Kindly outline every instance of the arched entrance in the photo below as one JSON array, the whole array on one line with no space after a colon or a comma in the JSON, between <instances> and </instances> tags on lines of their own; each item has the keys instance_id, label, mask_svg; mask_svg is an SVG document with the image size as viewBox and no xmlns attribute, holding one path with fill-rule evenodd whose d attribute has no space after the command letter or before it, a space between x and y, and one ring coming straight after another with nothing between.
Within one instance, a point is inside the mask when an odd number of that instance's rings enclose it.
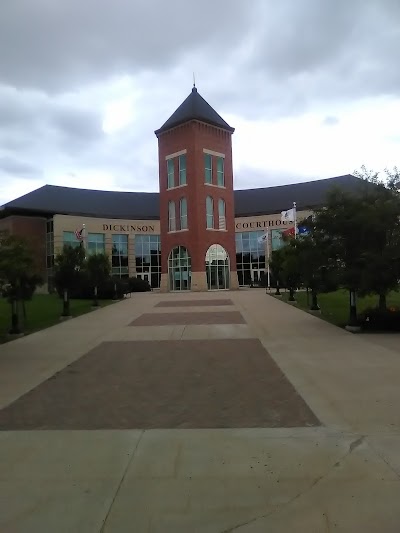
<instances>
[{"instance_id":1,"label":"arched entrance","mask_svg":"<svg viewBox=\"0 0 400 533\"><path fill-rule=\"evenodd\" d=\"M177 246L170 252L168 261L169 286L171 291L190 290L191 286L191 258L187 249L183 246Z\"/></svg>"},{"instance_id":2,"label":"arched entrance","mask_svg":"<svg viewBox=\"0 0 400 533\"><path fill-rule=\"evenodd\" d=\"M220 244L213 244L207 251L205 260L206 264L207 285L209 290L216 290L229 289L230 283L230 271L229 256L226 250Z\"/></svg>"}]
</instances>

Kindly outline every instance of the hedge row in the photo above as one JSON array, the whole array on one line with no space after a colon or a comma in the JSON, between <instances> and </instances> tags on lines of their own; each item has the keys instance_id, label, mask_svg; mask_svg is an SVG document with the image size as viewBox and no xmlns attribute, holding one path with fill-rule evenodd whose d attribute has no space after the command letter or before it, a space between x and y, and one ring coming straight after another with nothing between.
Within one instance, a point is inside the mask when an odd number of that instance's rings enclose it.
<instances>
[{"instance_id":1,"label":"hedge row","mask_svg":"<svg viewBox=\"0 0 400 533\"><path fill-rule=\"evenodd\" d=\"M151 291L151 287L147 281L134 277L124 279L116 278L110 278L98 286L97 291L97 295L98 299L104 299L123 298L126 294L134 292L146 292ZM72 299L92 299L94 294L94 287L90 280L84 271L77 276L73 288L69 290L69 297ZM58 284L56 279L56 290L61 298L63 294L63 287Z\"/></svg>"}]
</instances>

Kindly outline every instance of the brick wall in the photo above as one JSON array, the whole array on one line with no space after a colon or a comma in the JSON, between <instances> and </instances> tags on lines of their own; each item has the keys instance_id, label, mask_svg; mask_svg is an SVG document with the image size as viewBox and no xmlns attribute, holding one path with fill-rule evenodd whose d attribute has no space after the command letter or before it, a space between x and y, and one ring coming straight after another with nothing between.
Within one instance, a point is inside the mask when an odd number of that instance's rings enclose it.
<instances>
[{"instance_id":1,"label":"brick wall","mask_svg":"<svg viewBox=\"0 0 400 533\"><path fill-rule=\"evenodd\" d=\"M23 237L28 243L33 251L36 269L37 273L41 275L45 280L46 276L46 218L25 216L12 215L4 219L0 220L0 231L5 230L9 232L9 234Z\"/></svg>"},{"instance_id":2,"label":"brick wall","mask_svg":"<svg viewBox=\"0 0 400 533\"><path fill-rule=\"evenodd\" d=\"M181 245L187 248L192 260L192 272L205 272L205 252L213 244L219 244L225 248L229 254L231 267L231 271L236 271L235 230L231 133L221 129L196 121L191 121L159 135L160 220L161 230L162 272L167 274L169 253L176 246ZM224 154L224 168L225 188L205 184L204 171L204 149ZM166 156L186 149L186 163L187 185L167 190L167 167ZM177 218L179 214L179 200L183 197L187 198L188 214L188 230L168 233L168 204L171 200L175 201ZM214 225L218 228L218 199L222 198L225 202L226 210L226 231L206 229L206 196L211 196L214 201ZM213 156L213 183L217 184L216 169L216 160ZM175 184L178 179L178 173L175 165Z\"/></svg>"}]
</instances>

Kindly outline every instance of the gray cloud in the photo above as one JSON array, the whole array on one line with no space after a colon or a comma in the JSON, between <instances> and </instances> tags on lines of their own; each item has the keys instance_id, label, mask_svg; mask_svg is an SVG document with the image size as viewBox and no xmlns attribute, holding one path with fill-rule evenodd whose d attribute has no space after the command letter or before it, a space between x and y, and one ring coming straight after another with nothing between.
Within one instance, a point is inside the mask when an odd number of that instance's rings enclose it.
<instances>
[{"instance_id":1,"label":"gray cloud","mask_svg":"<svg viewBox=\"0 0 400 533\"><path fill-rule=\"evenodd\" d=\"M2 156L4 157L0 157L0 172L13 175L17 177L20 177L25 179L28 178L36 179L41 176L41 171L32 165L7 156Z\"/></svg>"},{"instance_id":2,"label":"gray cloud","mask_svg":"<svg viewBox=\"0 0 400 533\"><path fill-rule=\"evenodd\" d=\"M21 0L5 0L0 8L0 155L10 176L20 174L37 176L40 168L44 175L84 175L85 171L110 174L110 187L156 191L158 184L157 145L154 133L189 93L192 74L195 70L199 91L221 115L237 116L249 120L266 120L299 115L311 109L321 112L325 126L337 124L334 107L368 97L400 95L400 73L397 56L400 39L400 2L396 0L336 0L332 2L317 0L253 0L247 3L240 0L204 0L200 3L179 0L163 1L117 0L110 2L95 0L61 2ZM124 94L135 93L134 121L127 128L110 135L104 134L101 125L104 103L113 98L112 84L123 76L128 80ZM256 171L250 167L237 170L236 187L250 187L296 180L299 176Z\"/></svg>"},{"instance_id":3,"label":"gray cloud","mask_svg":"<svg viewBox=\"0 0 400 533\"><path fill-rule=\"evenodd\" d=\"M2 5L0 23L0 62L2 66L0 81L13 85L45 88L60 91L112 75L141 70L166 68L177 63L188 51L206 47L222 50L232 47L233 36L245 28L251 12L241 0L204 0L200 3L191 3L189 8L187 0L171 0L167 2L156 0L116 0L109 2L70 0L66 2L32 2L28 0L13 0Z\"/></svg>"}]
</instances>

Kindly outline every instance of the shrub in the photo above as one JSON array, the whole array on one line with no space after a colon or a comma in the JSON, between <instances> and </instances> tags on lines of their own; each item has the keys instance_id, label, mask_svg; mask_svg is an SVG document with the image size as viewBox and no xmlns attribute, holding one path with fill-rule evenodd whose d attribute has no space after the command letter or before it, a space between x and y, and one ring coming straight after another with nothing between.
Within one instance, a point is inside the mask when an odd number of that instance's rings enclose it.
<instances>
[{"instance_id":1,"label":"shrub","mask_svg":"<svg viewBox=\"0 0 400 533\"><path fill-rule=\"evenodd\" d=\"M98 285L98 299L113 299L115 290L114 285L116 285L116 295L118 299L122 299L126 293L133 292L146 292L151 291L150 285L147 281L134 277L123 279L110 277ZM74 299L93 299L94 289L93 283L90 279L88 272L83 270L76 273L74 285L69 290L69 298ZM56 286L58 295L62 298L63 296L63 288L60 282L58 284L56 278Z\"/></svg>"},{"instance_id":2,"label":"shrub","mask_svg":"<svg viewBox=\"0 0 400 533\"><path fill-rule=\"evenodd\" d=\"M122 299L126 293L130 292L128 285L127 280L122 280L118 278L111 278L111 277L99 284L97 295L98 299L112 299L115 297ZM69 291L69 295L70 299L93 299L94 289L93 282L90 280L89 275L86 271L82 271L77 274L74 286ZM57 285L57 293L62 299L63 295L63 289L61 285Z\"/></svg>"},{"instance_id":3,"label":"shrub","mask_svg":"<svg viewBox=\"0 0 400 533\"><path fill-rule=\"evenodd\" d=\"M365 310L360 316L362 328L367 331L400 331L400 309L392 307L385 310L382 310L378 308L373 308Z\"/></svg>"},{"instance_id":4,"label":"shrub","mask_svg":"<svg viewBox=\"0 0 400 533\"><path fill-rule=\"evenodd\" d=\"M149 282L146 281L136 277L131 277L127 279L127 280L129 291L130 292L146 292L151 291L151 287L149 283Z\"/></svg>"},{"instance_id":5,"label":"shrub","mask_svg":"<svg viewBox=\"0 0 400 533\"><path fill-rule=\"evenodd\" d=\"M31 300L34 293L37 287L43 283L43 280L41 276L35 274L31 275L26 274L21 277L20 281L21 285L18 289L8 284L3 286L1 291L3 296L9 299L10 303L14 297L15 298L23 300Z\"/></svg>"}]
</instances>

